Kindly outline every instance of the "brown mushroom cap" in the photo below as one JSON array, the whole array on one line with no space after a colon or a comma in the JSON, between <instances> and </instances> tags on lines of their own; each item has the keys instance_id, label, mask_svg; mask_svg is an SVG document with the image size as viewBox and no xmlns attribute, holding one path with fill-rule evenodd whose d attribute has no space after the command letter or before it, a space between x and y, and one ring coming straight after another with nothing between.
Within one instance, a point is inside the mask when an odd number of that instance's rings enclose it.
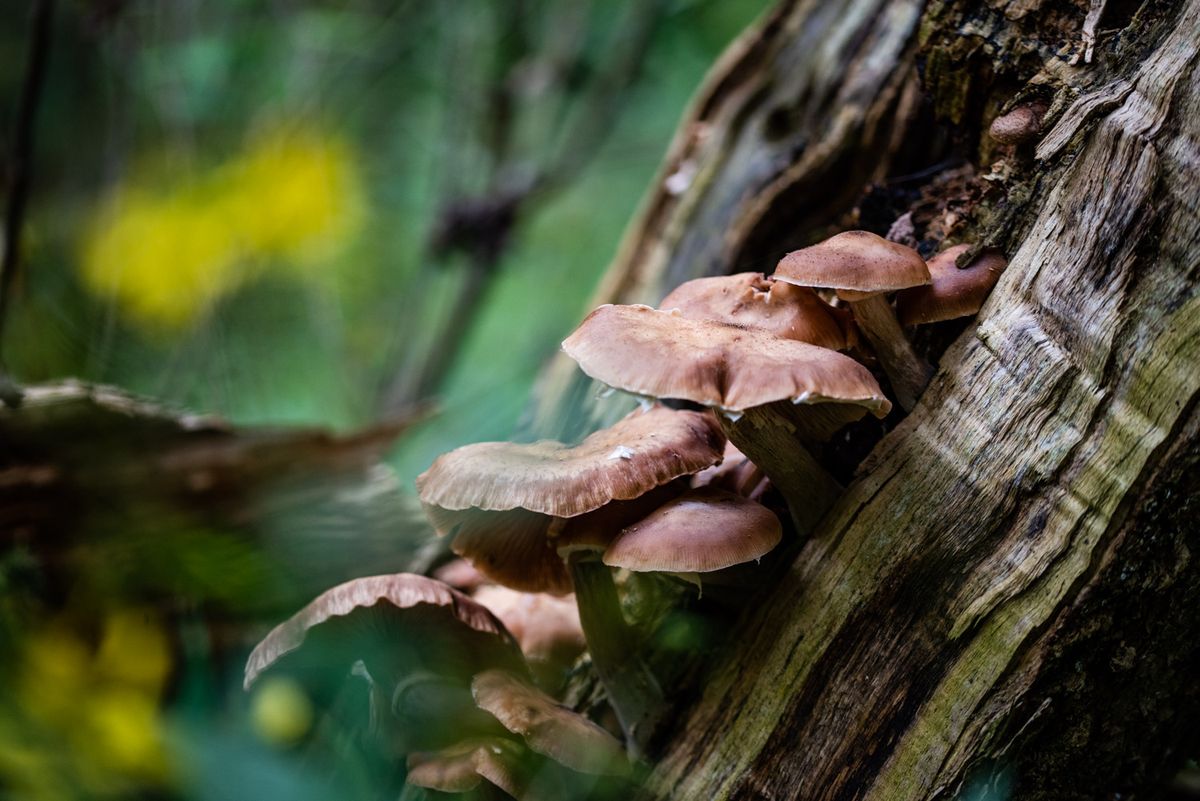
<instances>
[{"instance_id":1,"label":"brown mushroom cap","mask_svg":"<svg viewBox=\"0 0 1200 801\"><path fill-rule=\"evenodd\" d=\"M658 308L665 310L677 310L686 318L700 320L715 320L739 326L767 331L777 336L836 350L848 348L847 335L849 325L844 312L827 304L811 289L768 279L762 273L749 272L732 275L701 278L683 283L665 297Z\"/></svg>"},{"instance_id":2,"label":"brown mushroom cap","mask_svg":"<svg viewBox=\"0 0 1200 801\"><path fill-rule=\"evenodd\" d=\"M469 740L440 751L432 752L412 752L407 757L407 783L418 787L451 793L463 793L475 789L482 780L475 768L476 751L483 746L479 740Z\"/></svg>"},{"instance_id":3,"label":"brown mushroom cap","mask_svg":"<svg viewBox=\"0 0 1200 801\"><path fill-rule=\"evenodd\" d=\"M440 526L455 533L450 547L488 579L505 587L525 592L564 595L573 591L571 580L563 560L573 547L601 552L622 527L645 516L676 493L669 485L652 489L637 498L627 501L615 501L589 513L571 518L559 518L519 509L495 512L472 509L457 511L429 510Z\"/></svg>"},{"instance_id":4,"label":"brown mushroom cap","mask_svg":"<svg viewBox=\"0 0 1200 801\"><path fill-rule=\"evenodd\" d=\"M463 793L475 789L483 777L515 798L520 798L525 789L521 776L520 763L523 750L517 743L496 737L467 740L440 751L410 753L407 758L407 782L415 786L451 793Z\"/></svg>"},{"instance_id":5,"label":"brown mushroom cap","mask_svg":"<svg viewBox=\"0 0 1200 801\"><path fill-rule=\"evenodd\" d=\"M491 713L506 729L524 737L530 748L577 772L604 775L625 775L629 769L621 744L605 730L588 719L557 703L549 696L501 670L488 670L476 676L472 683L472 692L479 707Z\"/></svg>"},{"instance_id":6,"label":"brown mushroom cap","mask_svg":"<svg viewBox=\"0 0 1200 801\"><path fill-rule=\"evenodd\" d=\"M576 551L602 553L623 527L641 519L680 493L684 489L674 483L656 488L633 500L609 504L594 512L566 521L564 525L551 531L551 543L561 560L565 560Z\"/></svg>"},{"instance_id":7,"label":"brown mushroom cap","mask_svg":"<svg viewBox=\"0 0 1200 801\"><path fill-rule=\"evenodd\" d=\"M561 595L571 592L572 586L568 572L549 539L553 528L562 525L562 519L522 509L495 511L468 509L460 511L436 510L436 521L440 531L451 530L455 533L450 547L490 580L507 587L525 592L543 592Z\"/></svg>"},{"instance_id":8,"label":"brown mushroom cap","mask_svg":"<svg viewBox=\"0 0 1200 801\"><path fill-rule=\"evenodd\" d=\"M244 687L248 689L260 674L288 654L301 648L312 632L335 628L377 637L380 629L395 625L404 626L404 619L434 622L438 630L457 640L462 647L463 658L478 666L493 664L519 665L523 662L516 641L497 618L482 605L436 580L413 574L393 574L356 579L334 587L323 593L286 621L275 627L251 652L245 668ZM347 668L362 655L348 650L343 654Z\"/></svg>"},{"instance_id":9,"label":"brown mushroom cap","mask_svg":"<svg viewBox=\"0 0 1200 801\"><path fill-rule=\"evenodd\" d=\"M779 263L772 277L777 280L808 287L836 288L840 297L850 301L929 283L930 275L924 260L912 249L865 231L847 231L812 246L788 253Z\"/></svg>"},{"instance_id":10,"label":"brown mushroom cap","mask_svg":"<svg viewBox=\"0 0 1200 801\"><path fill-rule=\"evenodd\" d=\"M726 491L705 488L691 491L668 503L641 521L624 529L603 554L604 564L641 572L704 573L759 559L778 544L782 536L781 522L772 512L758 503Z\"/></svg>"},{"instance_id":11,"label":"brown mushroom cap","mask_svg":"<svg viewBox=\"0 0 1200 801\"><path fill-rule=\"evenodd\" d=\"M891 405L868 370L853 359L828 349L714 321L696 321L645 306L602 306L592 312L562 346L589 376L627 392L657 398L679 398L733 412L787 399L795 403L818 404L828 402L859 405L880 417L885 416Z\"/></svg>"},{"instance_id":12,"label":"brown mushroom cap","mask_svg":"<svg viewBox=\"0 0 1200 801\"><path fill-rule=\"evenodd\" d=\"M983 251L968 265L960 269L956 265L956 260L972 246L965 244L954 246L934 256L928 263L933 282L929 285L910 289L899 292L896 299L897 315L900 323L905 326L931 323L976 315L1008 264L997 251Z\"/></svg>"},{"instance_id":13,"label":"brown mushroom cap","mask_svg":"<svg viewBox=\"0 0 1200 801\"><path fill-rule=\"evenodd\" d=\"M1026 142L1036 138L1041 126L1041 120L1045 105L1036 104L1034 105L1018 105L1005 114L997 117L993 120L989 128L989 133L992 139L998 143L1011 145Z\"/></svg>"},{"instance_id":14,"label":"brown mushroom cap","mask_svg":"<svg viewBox=\"0 0 1200 801\"><path fill-rule=\"evenodd\" d=\"M719 461L725 439L718 422L709 414L656 407L644 412L634 412L609 429L595 432L574 448L553 441L519 444L499 442L470 444L440 457L416 480L421 500L438 530L445 531L439 512L475 508L495 511L521 508L557 517L572 517L592 511L612 501L635 498L654 487L695 472Z\"/></svg>"},{"instance_id":15,"label":"brown mushroom cap","mask_svg":"<svg viewBox=\"0 0 1200 801\"><path fill-rule=\"evenodd\" d=\"M517 640L526 657L532 660L570 662L586 649L586 643L574 597L558 598L542 593L525 593L498 586L487 586L479 589L473 597L496 615Z\"/></svg>"}]
</instances>

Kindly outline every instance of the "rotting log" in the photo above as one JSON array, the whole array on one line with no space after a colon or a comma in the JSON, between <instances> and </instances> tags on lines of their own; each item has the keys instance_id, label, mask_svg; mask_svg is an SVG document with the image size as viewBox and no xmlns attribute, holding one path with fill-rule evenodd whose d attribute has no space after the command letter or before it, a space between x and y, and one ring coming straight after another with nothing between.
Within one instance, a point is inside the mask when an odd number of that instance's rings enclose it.
<instances>
[{"instance_id":1,"label":"rotting log","mask_svg":"<svg viewBox=\"0 0 1200 801\"><path fill-rule=\"evenodd\" d=\"M332 585L371 572L398 572L411 566L420 542L432 533L381 457L414 418L414 414L346 435L319 429L234 427L216 418L185 414L111 387L67 381L27 388L20 408L0 408L0 558L26 552L36 566L36 595L52 607L84 589L87 582L106 581L117 591L173 608L198 606L217 616L274 618Z\"/></svg>"},{"instance_id":2,"label":"rotting log","mask_svg":"<svg viewBox=\"0 0 1200 801\"><path fill-rule=\"evenodd\" d=\"M924 242L971 241L1000 248L1010 263L985 308L940 357L938 372L913 412L879 442L765 603L756 603L666 737L648 791L661 798L950 799L982 779L1000 777L1016 799L1110 798L1149 793L1200 744L1193 721L1200 708L1199 566L1200 364L1200 0L1109 4L1089 64L1084 4L1015 0L991 3L844 0L783 4L736 46L701 92L595 301L654 302L672 285L700 274L769 268L775 256L825 234L825 227L869 221L874 180L895 187L895 169L925 176L910 195L944 203L923 225ZM590 396L588 384L560 360L545 373L534 415L544 432L570 436L618 413ZM1030 98L1048 106L1037 146L1001 150L983 134L996 114ZM674 195L663 178L684 171L693 181ZM937 132L937 120L952 124L956 140Z\"/></svg>"}]
</instances>

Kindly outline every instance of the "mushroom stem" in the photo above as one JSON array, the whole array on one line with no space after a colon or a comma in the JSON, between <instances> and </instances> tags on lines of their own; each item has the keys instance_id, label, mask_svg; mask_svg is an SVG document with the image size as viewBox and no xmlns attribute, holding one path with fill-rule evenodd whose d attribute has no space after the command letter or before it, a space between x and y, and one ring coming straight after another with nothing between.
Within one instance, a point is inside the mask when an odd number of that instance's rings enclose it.
<instances>
[{"instance_id":1,"label":"mushroom stem","mask_svg":"<svg viewBox=\"0 0 1200 801\"><path fill-rule=\"evenodd\" d=\"M800 410L787 401L747 409L735 422L721 415L721 422L730 441L761 469L781 493L787 502L796 531L801 537L809 534L841 493L843 487L823 469L804 444L803 440L824 439L840 426L835 419L816 421L804 417L826 416L826 410L820 410L818 405Z\"/></svg>"},{"instance_id":2,"label":"mushroom stem","mask_svg":"<svg viewBox=\"0 0 1200 801\"><path fill-rule=\"evenodd\" d=\"M911 411L933 374L933 368L914 351L902 329L891 306L883 295L874 295L861 300L849 301L859 328L872 345L879 360L892 385L893 390L899 403L905 411Z\"/></svg>"},{"instance_id":3,"label":"mushroom stem","mask_svg":"<svg viewBox=\"0 0 1200 801\"><path fill-rule=\"evenodd\" d=\"M407 750L432 750L446 747L467 736L497 735L503 733L493 717L479 709L473 699L469 687L461 682L427 671L417 671L398 681L392 690L390 707L399 737L407 744Z\"/></svg>"},{"instance_id":4,"label":"mushroom stem","mask_svg":"<svg viewBox=\"0 0 1200 801\"><path fill-rule=\"evenodd\" d=\"M593 663L624 733L630 756L636 760L641 757L664 712L663 692L652 672L632 646L634 640L621 612L617 593L610 569L601 562L595 553L580 551L571 554L567 560L574 585L581 622Z\"/></svg>"}]
</instances>

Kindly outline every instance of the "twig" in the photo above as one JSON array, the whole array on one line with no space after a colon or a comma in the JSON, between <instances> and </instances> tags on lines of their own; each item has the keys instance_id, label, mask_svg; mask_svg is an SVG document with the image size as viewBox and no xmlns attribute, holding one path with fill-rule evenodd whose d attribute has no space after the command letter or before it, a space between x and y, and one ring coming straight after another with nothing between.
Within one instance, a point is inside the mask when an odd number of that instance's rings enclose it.
<instances>
[{"instance_id":1,"label":"twig","mask_svg":"<svg viewBox=\"0 0 1200 801\"><path fill-rule=\"evenodd\" d=\"M23 81L12 138L13 143L9 166L9 188L3 228L3 252L0 256L0 345L2 345L20 254L20 240L30 183L34 123L43 88L50 44L54 0L35 0L30 18L30 39ZM0 350L0 400L12 407L19 404L20 394L3 365L3 356Z\"/></svg>"},{"instance_id":2,"label":"twig","mask_svg":"<svg viewBox=\"0 0 1200 801\"><path fill-rule=\"evenodd\" d=\"M1096 30L1106 7L1107 0L1090 0L1089 7L1083 25L1081 35L1083 50L1077 51L1069 61L1070 65L1077 65L1082 57L1084 64L1090 64L1093 59L1096 37Z\"/></svg>"}]
</instances>

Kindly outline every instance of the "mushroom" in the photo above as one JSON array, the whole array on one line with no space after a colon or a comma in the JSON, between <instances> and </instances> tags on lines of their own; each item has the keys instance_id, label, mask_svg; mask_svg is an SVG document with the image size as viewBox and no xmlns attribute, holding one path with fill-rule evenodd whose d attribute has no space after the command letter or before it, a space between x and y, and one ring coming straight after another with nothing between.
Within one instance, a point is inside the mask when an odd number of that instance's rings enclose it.
<instances>
[{"instance_id":1,"label":"mushroom","mask_svg":"<svg viewBox=\"0 0 1200 801\"><path fill-rule=\"evenodd\" d=\"M635 411L611 427L594 433L574 447L546 440L528 444L497 442L469 444L439 457L416 481L423 507L440 531L446 522L456 523L454 512L472 509L492 511L523 509L565 519L584 514L615 500L627 500L639 497L649 489L719 462L724 438L715 422L707 414L656 407L644 412Z\"/></svg>"},{"instance_id":2,"label":"mushroom","mask_svg":"<svg viewBox=\"0 0 1200 801\"><path fill-rule=\"evenodd\" d=\"M772 512L756 502L730 492L712 488L692 490L670 501L640 521L623 529L604 552L603 563L637 572L670 572L701 585L698 574L714 572L760 559L778 544L782 536L780 521Z\"/></svg>"},{"instance_id":3,"label":"mushroom","mask_svg":"<svg viewBox=\"0 0 1200 801\"><path fill-rule=\"evenodd\" d=\"M1041 128L1041 122L1047 108L1043 101L1036 102L1016 106L1006 113L995 118L989 128L989 134L996 143L1007 145L1017 145L1029 142L1036 138Z\"/></svg>"},{"instance_id":4,"label":"mushroom","mask_svg":"<svg viewBox=\"0 0 1200 801\"><path fill-rule=\"evenodd\" d=\"M731 275L701 278L685 282L668 294L658 306L663 310L677 310L686 318L700 320L715 320L749 328L764 330L782 338L804 342L835 350L843 350L853 344L853 323L845 312L827 304L812 289L770 279L760 273L748 272Z\"/></svg>"},{"instance_id":5,"label":"mushroom","mask_svg":"<svg viewBox=\"0 0 1200 801\"><path fill-rule=\"evenodd\" d=\"M628 392L648 397L684 399L722 411L722 425L732 442L765 472L786 498L798 530L803 533L811 530L841 489L803 445L828 439L836 430L870 412L883 418L891 406L868 370L853 359L831 350L716 321L697 321L646 306L603 306L593 311L563 344L563 349L591 377Z\"/></svg>"},{"instance_id":6,"label":"mushroom","mask_svg":"<svg viewBox=\"0 0 1200 801\"><path fill-rule=\"evenodd\" d=\"M909 327L976 315L1008 264L1003 256L994 250L985 250L968 264L960 268L956 262L973 247L967 243L952 247L934 256L928 265L932 280L931 284L902 291L896 297L897 314L902 325Z\"/></svg>"},{"instance_id":7,"label":"mushroom","mask_svg":"<svg viewBox=\"0 0 1200 801\"><path fill-rule=\"evenodd\" d=\"M553 529L563 525L555 519L578 517L614 501L636 498L651 489L720 461L724 437L712 416L657 407L644 413L634 412L610 428L595 433L573 448L551 440L527 444L496 442L467 445L441 456L416 481L424 509L438 533L455 532L452 548L492 580L519 591L567 594L572 584L561 561L547 543Z\"/></svg>"},{"instance_id":8,"label":"mushroom","mask_svg":"<svg viewBox=\"0 0 1200 801\"><path fill-rule=\"evenodd\" d=\"M566 568L556 549L570 531L608 531L609 539L625 524L646 514L639 497L684 475L691 474L720 461L725 438L712 414L655 407L645 412L635 412L610 428L593 434L573 448L552 441L528 444L484 443L464 447L438 458L417 480L422 503L439 533L454 532L453 548L498 582L522 590L564 592L574 587L580 618L596 669L635 754L650 735L662 710L662 693L652 673L632 648L632 640L622 617L610 571L599 560L600 549L570 556Z\"/></svg>"},{"instance_id":9,"label":"mushroom","mask_svg":"<svg viewBox=\"0 0 1200 801\"><path fill-rule=\"evenodd\" d=\"M726 490L758 502L771 484L760 468L756 465L732 442L727 442L721 463L706 469L692 476L690 484L693 489L708 487Z\"/></svg>"},{"instance_id":10,"label":"mushroom","mask_svg":"<svg viewBox=\"0 0 1200 801\"><path fill-rule=\"evenodd\" d=\"M413 574L391 574L352 580L326 591L286 621L275 627L251 652L245 668L244 687L248 690L267 669L295 669L312 682L334 677L339 684L357 662L363 665L373 687L401 721L415 724L399 727L395 734L401 750L441 747L461 736L463 723L486 732L487 722L475 713L466 690L470 677L481 669L498 665L525 674L526 667L516 641L492 613L468 597L433 579ZM457 718L453 727L441 722Z\"/></svg>"},{"instance_id":11,"label":"mushroom","mask_svg":"<svg viewBox=\"0 0 1200 801\"><path fill-rule=\"evenodd\" d=\"M456 589L470 594L491 583L489 579L464 558L457 558L445 563L433 571L432 577L447 584Z\"/></svg>"},{"instance_id":12,"label":"mushroom","mask_svg":"<svg viewBox=\"0 0 1200 801\"><path fill-rule=\"evenodd\" d=\"M522 592L564 595L573 592L568 570L549 543L552 532L564 524L563 519L523 509L492 511L473 509L450 512L445 510L433 511L426 509L439 534L453 533L451 548L491 581Z\"/></svg>"},{"instance_id":13,"label":"mushroom","mask_svg":"<svg viewBox=\"0 0 1200 801\"><path fill-rule=\"evenodd\" d=\"M503 670L488 670L477 675L472 682L472 693L478 706L490 713L509 731L522 736L531 749L574 771L587 774L622 776L629 774L630 767L620 743L604 729L581 715L559 704L549 696Z\"/></svg>"},{"instance_id":14,"label":"mushroom","mask_svg":"<svg viewBox=\"0 0 1200 801\"><path fill-rule=\"evenodd\" d=\"M491 610L515 637L539 680L540 686L551 686L556 678L561 682L562 669L570 665L587 647L574 596L559 598L543 593L526 593L495 585L488 585L476 591L473 598Z\"/></svg>"},{"instance_id":15,"label":"mushroom","mask_svg":"<svg viewBox=\"0 0 1200 801\"><path fill-rule=\"evenodd\" d=\"M484 779L518 800L527 797L529 781L523 760L527 753L518 743L498 737L468 739L440 751L411 753L407 758L407 783L419 787L450 793L465 793L476 789Z\"/></svg>"},{"instance_id":16,"label":"mushroom","mask_svg":"<svg viewBox=\"0 0 1200 801\"><path fill-rule=\"evenodd\" d=\"M916 354L897 321L896 316L886 297L887 293L930 283L930 275L926 264L914 250L865 231L847 231L810 247L788 253L778 264L773 277L777 280L804 286L836 289L839 298L848 303L863 334L870 342L891 382L899 403L906 411L912 409L932 374L932 368Z\"/></svg>"}]
</instances>

